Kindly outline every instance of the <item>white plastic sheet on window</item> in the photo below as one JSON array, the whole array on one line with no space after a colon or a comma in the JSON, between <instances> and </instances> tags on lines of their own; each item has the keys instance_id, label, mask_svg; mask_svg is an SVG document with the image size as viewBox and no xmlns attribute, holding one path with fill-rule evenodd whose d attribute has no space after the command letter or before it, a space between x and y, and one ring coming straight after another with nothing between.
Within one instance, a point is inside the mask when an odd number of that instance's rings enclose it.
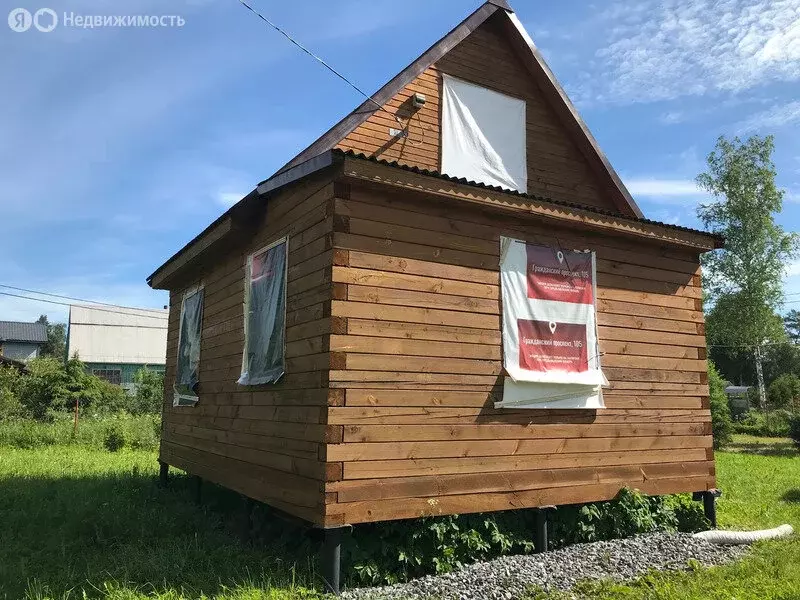
<instances>
[{"instance_id":1,"label":"white plastic sheet on window","mask_svg":"<svg viewBox=\"0 0 800 600\"><path fill-rule=\"evenodd\" d=\"M245 295L245 343L241 376L237 382L241 385L256 385L277 382L285 371L285 322L287 254L288 239L284 238L265 249L254 254L248 259Z\"/></svg>"},{"instance_id":2,"label":"white plastic sheet on window","mask_svg":"<svg viewBox=\"0 0 800 600\"><path fill-rule=\"evenodd\" d=\"M197 390L199 381L199 368L201 335L203 314L204 292L202 288L195 288L185 293L182 301L179 331L179 341L173 404L175 406L195 405L198 400Z\"/></svg>"},{"instance_id":3,"label":"white plastic sheet on window","mask_svg":"<svg viewBox=\"0 0 800 600\"><path fill-rule=\"evenodd\" d=\"M442 172L449 175L527 193L526 123L526 105L525 101L443 74L442 140Z\"/></svg>"},{"instance_id":4,"label":"white plastic sheet on window","mask_svg":"<svg viewBox=\"0 0 800 600\"><path fill-rule=\"evenodd\" d=\"M504 366L508 376L504 383L503 400L496 406L543 408L603 408L602 387L609 384L601 371L596 319L595 253L547 247L503 237L501 241L501 271Z\"/></svg>"}]
</instances>

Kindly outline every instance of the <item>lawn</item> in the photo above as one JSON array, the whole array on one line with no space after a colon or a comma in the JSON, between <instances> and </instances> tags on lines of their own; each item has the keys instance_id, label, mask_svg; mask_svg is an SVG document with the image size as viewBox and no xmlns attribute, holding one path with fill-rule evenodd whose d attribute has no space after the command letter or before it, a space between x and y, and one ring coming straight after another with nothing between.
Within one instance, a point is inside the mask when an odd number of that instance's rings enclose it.
<instances>
[{"instance_id":1,"label":"lawn","mask_svg":"<svg viewBox=\"0 0 800 600\"><path fill-rule=\"evenodd\" d=\"M141 598L198 598L203 594L212 598L243 600L307 598L304 587L314 585L313 569L298 543L294 552L275 544L242 545L237 538L236 495L211 486L204 493L202 509L194 504L187 477L174 477L169 490L158 489L156 453L149 451L124 450L114 453L77 446L54 446L38 449L0 448L0 598L70 599L101 598L133 600Z\"/></svg>"},{"instance_id":2,"label":"lawn","mask_svg":"<svg viewBox=\"0 0 800 600\"><path fill-rule=\"evenodd\" d=\"M580 587L584 597L602 600L620 599L631 600L702 600L709 599L730 600L794 600L800 598L800 539L796 536L790 539L756 545L748 558L731 565L682 573L655 573L632 584L590 583ZM718 485L724 492L718 503L719 527L730 529L761 529L788 523L800 532L800 455L789 440L736 435L734 442L726 451L716 453Z\"/></svg>"},{"instance_id":3,"label":"lawn","mask_svg":"<svg viewBox=\"0 0 800 600\"><path fill-rule=\"evenodd\" d=\"M35 449L0 448L0 598L70 599L99 598L134 600L153 598L174 600L203 597L224 600L278 600L315 597L314 542L296 537L276 539L265 529L271 520L256 512L259 541L247 546L237 540L236 495L212 486L204 489L202 507L193 504L188 477L175 476L168 491L157 488L155 453L128 449L113 453L89 447L58 445ZM721 527L763 528L788 523L800 529L800 455L787 441L739 437L730 451L717 453L718 480L724 494L717 505ZM732 566L679 574L655 574L631 585L591 584L582 589L589 598L673 599L696 598L779 599L800 598L800 540L790 540L759 545L748 558Z\"/></svg>"}]
</instances>

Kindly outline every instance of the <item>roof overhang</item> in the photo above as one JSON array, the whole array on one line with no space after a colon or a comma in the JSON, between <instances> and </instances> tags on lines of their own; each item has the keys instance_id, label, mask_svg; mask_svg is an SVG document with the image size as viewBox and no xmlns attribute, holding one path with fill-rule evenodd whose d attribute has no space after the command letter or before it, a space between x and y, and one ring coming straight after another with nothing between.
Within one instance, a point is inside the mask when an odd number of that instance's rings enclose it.
<instances>
[{"instance_id":1,"label":"roof overhang","mask_svg":"<svg viewBox=\"0 0 800 600\"><path fill-rule=\"evenodd\" d=\"M724 241L720 236L687 228L630 217L623 217L591 208L552 200L493 187L414 168L410 168L365 156L334 151L344 157L342 176L352 181L390 186L394 188L460 201L487 210L511 214L519 218L534 218L540 222L547 222L564 227L577 227L601 233L685 248L701 253L723 247Z\"/></svg>"},{"instance_id":2,"label":"roof overhang","mask_svg":"<svg viewBox=\"0 0 800 600\"><path fill-rule=\"evenodd\" d=\"M154 289L167 289L170 283L178 273L204 255L212 248L217 247L220 242L238 234L246 235L254 226L253 215L262 208L267 198L285 187L302 180L332 166L339 159L333 152L327 152L322 155L315 157L262 182L249 194L229 209L163 264L147 278L148 285Z\"/></svg>"}]
</instances>

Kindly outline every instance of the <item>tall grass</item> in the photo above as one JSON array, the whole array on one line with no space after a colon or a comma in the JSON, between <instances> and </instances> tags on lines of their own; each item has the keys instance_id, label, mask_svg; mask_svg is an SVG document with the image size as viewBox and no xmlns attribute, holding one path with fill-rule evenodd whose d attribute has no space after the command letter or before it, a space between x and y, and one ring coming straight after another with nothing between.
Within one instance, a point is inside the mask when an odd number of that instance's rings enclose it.
<instances>
[{"instance_id":1,"label":"tall grass","mask_svg":"<svg viewBox=\"0 0 800 600\"><path fill-rule=\"evenodd\" d=\"M100 417L85 417L80 419L75 433L73 419L68 415L60 415L52 422L41 422L25 419L20 419L0 422L0 447L28 449L61 445L75 445L95 449L102 449L109 431L113 429L120 432L125 441L125 446L135 449L153 450L158 448L161 424L160 416L154 415L133 416L122 413Z\"/></svg>"}]
</instances>

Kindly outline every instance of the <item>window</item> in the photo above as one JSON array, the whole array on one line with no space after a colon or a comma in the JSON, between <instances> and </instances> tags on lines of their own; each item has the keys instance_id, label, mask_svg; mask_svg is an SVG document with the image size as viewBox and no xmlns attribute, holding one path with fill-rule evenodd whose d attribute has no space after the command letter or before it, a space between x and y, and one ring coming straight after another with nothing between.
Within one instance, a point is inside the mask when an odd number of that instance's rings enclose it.
<instances>
[{"instance_id":1,"label":"window","mask_svg":"<svg viewBox=\"0 0 800 600\"><path fill-rule=\"evenodd\" d=\"M92 369L92 374L112 384L121 385L122 382L121 369Z\"/></svg>"},{"instance_id":2,"label":"window","mask_svg":"<svg viewBox=\"0 0 800 600\"><path fill-rule=\"evenodd\" d=\"M178 351L173 406L194 406L198 400L199 368L201 335L203 316L203 307L204 293L202 287L195 287L185 293L182 300L179 333Z\"/></svg>"},{"instance_id":3,"label":"window","mask_svg":"<svg viewBox=\"0 0 800 600\"><path fill-rule=\"evenodd\" d=\"M242 385L255 385L277 382L284 373L286 302L286 281L288 238L284 238L249 256L246 266L244 323L245 327L245 343L241 374L238 383Z\"/></svg>"},{"instance_id":4,"label":"window","mask_svg":"<svg viewBox=\"0 0 800 600\"><path fill-rule=\"evenodd\" d=\"M522 192L527 192L526 123L526 105L524 101L444 74L443 80L442 135L442 172L449 175Z\"/></svg>"}]
</instances>

